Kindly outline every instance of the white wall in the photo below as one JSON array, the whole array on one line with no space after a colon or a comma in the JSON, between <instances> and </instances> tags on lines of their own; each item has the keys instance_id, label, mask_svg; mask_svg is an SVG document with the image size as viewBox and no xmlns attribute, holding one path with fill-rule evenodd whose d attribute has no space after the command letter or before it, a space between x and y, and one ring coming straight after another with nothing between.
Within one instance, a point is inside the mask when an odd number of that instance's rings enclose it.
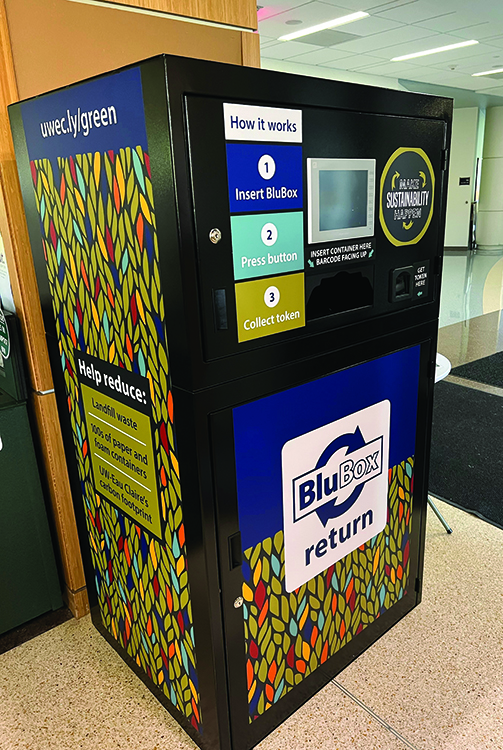
<instances>
[{"instance_id":1,"label":"white wall","mask_svg":"<svg viewBox=\"0 0 503 750\"><path fill-rule=\"evenodd\" d=\"M318 66L267 58L267 48L263 50L261 58L261 67L265 69L286 72L315 77L375 86L391 89L407 90L396 79L350 71L341 70Z\"/></svg>"},{"instance_id":2,"label":"white wall","mask_svg":"<svg viewBox=\"0 0 503 750\"><path fill-rule=\"evenodd\" d=\"M481 175L480 194L477 228L477 243L480 250L501 252L503 248L503 106L487 108L486 127Z\"/></svg>"},{"instance_id":3,"label":"white wall","mask_svg":"<svg viewBox=\"0 0 503 750\"><path fill-rule=\"evenodd\" d=\"M477 149L479 111L478 107L455 109L453 113L453 123L449 172L445 246L468 247L469 233L470 208L473 197ZM460 177L470 177L470 186L459 186Z\"/></svg>"}]
</instances>

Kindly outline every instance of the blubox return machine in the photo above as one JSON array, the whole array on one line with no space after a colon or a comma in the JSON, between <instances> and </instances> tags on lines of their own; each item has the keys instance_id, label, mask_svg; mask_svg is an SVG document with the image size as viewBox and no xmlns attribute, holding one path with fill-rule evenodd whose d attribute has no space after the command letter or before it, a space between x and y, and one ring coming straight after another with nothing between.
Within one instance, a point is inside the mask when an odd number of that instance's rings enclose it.
<instances>
[{"instance_id":1,"label":"blubox return machine","mask_svg":"<svg viewBox=\"0 0 503 750\"><path fill-rule=\"evenodd\" d=\"M83 543L89 551L89 580L94 624L202 748L249 750L416 605L421 596L428 465L452 101L446 99L161 55L145 62L11 106L10 114L54 377Z\"/></svg>"}]
</instances>

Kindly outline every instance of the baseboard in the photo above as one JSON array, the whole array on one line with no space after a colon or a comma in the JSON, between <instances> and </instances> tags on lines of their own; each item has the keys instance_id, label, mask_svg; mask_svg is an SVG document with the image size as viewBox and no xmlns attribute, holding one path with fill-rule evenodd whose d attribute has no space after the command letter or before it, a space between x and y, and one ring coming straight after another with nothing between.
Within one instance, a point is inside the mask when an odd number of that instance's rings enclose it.
<instances>
[{"instance_id":1,"label":"baseboard","mask_svg":"<svg viewBox=\"0 0 503 750\"><path fill-rule=\"evenodd\" d=\"M67 587L65 587L63 593L63 598L67 606L73 614L74 618L78 619L84 616L90 612L90 607L86 586L76 591L72 591Z\"/></svg>"}]
</instances>

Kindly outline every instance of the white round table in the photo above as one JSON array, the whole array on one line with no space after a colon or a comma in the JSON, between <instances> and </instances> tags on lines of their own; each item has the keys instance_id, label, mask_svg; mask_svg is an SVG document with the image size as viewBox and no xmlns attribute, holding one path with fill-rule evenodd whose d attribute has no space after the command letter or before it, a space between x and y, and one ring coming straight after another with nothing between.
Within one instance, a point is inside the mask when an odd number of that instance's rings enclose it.
<instances>
[{"instance_id":1,"label":"white round table","mask_svg":"<svg viewBox=\"0 0 503 750\"><path fill-rule=\"evenodd\" d=\"M436 357L435 384L448 376L451 370L451 364L449 360L443 355L437 352Z\"/></svg>"},{"instance_id":2,"label":"white round table","mask_svg":"<svg viewBox=\"0 0 503 750\"><path fill-rule=\"evenodd\" d=\"M447 377L451 370L451 364L449 359L437 352L436 357L435 384ZM428 503L444 527L447 533L452 533L452 529L448 523L444 518L436 506L430 494L428 492L427 499Z\"/></svg>"}]
</instances>

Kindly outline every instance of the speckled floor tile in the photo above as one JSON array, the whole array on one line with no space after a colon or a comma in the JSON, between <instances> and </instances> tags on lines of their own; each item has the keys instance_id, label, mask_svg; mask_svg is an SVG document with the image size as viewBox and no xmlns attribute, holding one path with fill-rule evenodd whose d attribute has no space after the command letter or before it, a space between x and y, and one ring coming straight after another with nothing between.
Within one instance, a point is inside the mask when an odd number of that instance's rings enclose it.
<instances>
[{"instance_id":1,"label":"speckled floor tile","mask_svg":"<svg viewBox=\"0 0 503 750\"><path fill-rule=\"evenodd\" d=\"M440 502L441 510L454 527L454 534L448 537L433 515L429 516L423 603L342 673L336 679L420 750L503 750L503 531ZM77 622L72 620L0 656L0 750L165 750L194 750L195 745L86 619ZM259 745L259 750L404 750L405 745L332 684L327 686Z\"/></svg>"},{"instance_id":2,"label":"speckled floor tile","mask_svg":"<svg viewBox=\"0 0 503 750\"><path fill-rule=\"evenodd\" d=\"M88 616L80 621L72 620L0 656L0 749L5 750L113 750L193 750L194 744L94 628Z\"/></svg>"},{"instance_id":3,"label":"speckled floor tile","mask_svg":"<svg viewBox=\"0 0 503 750\"><path fill-rule=\"evenodd\" d=\"M440 501L438 507L454 528L454 533L448 536L430 511L428 521L423 602L337 678L344 686L421 750L481 750L503 748L503 531Z\"/></svg>"},{"instance_id":4,"label":"speckled floor tile","mask_svg":"<svg viewBox=\"0 0 503 750\"><path fill-rule=\"evenodd\" d=\"M0 656L0 750L68 750L76 748L83 750L192 750L196 747L193 743L93 627L89 617L79 621L72 620ZM401 750L404 745L400 742L333 686L329 685L258 746L262 750L314 748L320 750L376 750Z\"/></svg>"},{"instance_id":5,"label":"speckled floor tile","mask_svg":"<svg viewBox=\"0 0 503 750\"><path fill-rule=\"evenodd\" d=\"M256 750L406 750L406 746L379 724L334 686L329 684L257 746Z\"/></svg>"}]
</instances>

